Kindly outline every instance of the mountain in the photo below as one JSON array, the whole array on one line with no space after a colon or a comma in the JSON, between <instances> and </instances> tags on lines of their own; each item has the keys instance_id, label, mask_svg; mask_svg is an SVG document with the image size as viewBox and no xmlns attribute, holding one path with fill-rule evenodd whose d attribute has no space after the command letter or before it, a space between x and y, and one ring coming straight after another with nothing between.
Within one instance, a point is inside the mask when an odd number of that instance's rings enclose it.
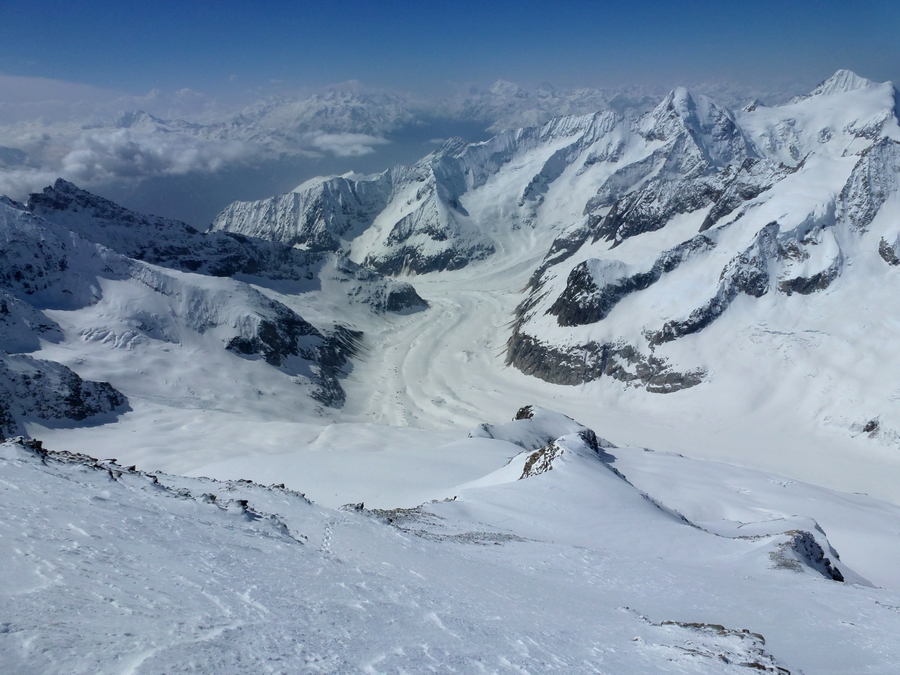
<instances>
[{"instance_id":1,"label":"mountain","mask_svg":"<svg viewBox=\"0 0 900 675\"><path fill-rule=\"evenodd\" d=\"M344 671L715 672L891 672L897 662L900 445L900 365L894 352L900 260L900 96L894 88L841 71L802 98L738 107L682 86L636 106L607 106L502 132L483 142L448 139L416 161L371 174L346 173L307 180L285 195L230 204L204 233L180 221L144 215L61 180L21 202L0 200L0 505L2 509L0 663L4 672L127 672L299 670ZM122 116L117 133L178 134L177 125L145 115ZM534 107L529 92L501 83L494 94Z\"/></svg>"},{"instance_id":2,"label":"mountain","mask_svg":"<svg viewBox=\"0 0 900 675\"><path fill-rule=\"evenodd\" d=\"M295 293L308 295L326 292L329 302L368 313L417 311L427 306L409 283L393 281L333 253L309 252L277 244L221 234L204 235L183 223L135 213L60 180L23 204L7 200L0 204L0 229L2 236L0 332L3 342L0 408L3 435L22 433L28 420L80 420L123 407L127 397L108 384L85 381L65 364L22 355L52 344L64 349L75 339L98 345L105 371L119 358L115 352L127 352L128 369L153 371L165 381L165 371L180 369L179 358L165 359L161 368L155 352L170 352L173 346L190 353L211 353L209 360L235 364L218 351L271 368L317 402L333 406L342 404L345 394L339 382L359 346L361 333L333 320L321 331L292 309L231 276L268 283L293 283Z\"/></svg>"},{"instance_id":3,"label":"mountain","mask_svg":"<svg viewBox=\"0 0 900 675\"><path fill-rule=\"evenodd\" d=\"M60 178L51 186L29 197L27 208L36 214L62 225L91 241L104 245L128 257L169 268L220 277L228 277L240 274L256 276L275 281L315 281L319 285L333 279L345 288L348 301L366 304L374 311L399 311L424 307L425 303L410 284L385 278L372 270L364 269L341 256L327 253L340 250L328 244L308 247L304 250L291 246L295 241L273 242L257 240L250 231L246 236L199 232L183 222L140 214L80 189Z\"/></svg>"},{"instance_id":4,"label":"mountain","mask_svg":"<svg viewBox=\"0 0 900 675\"><path fill-rule=\"evenodd\" d=\"M850 372L829 354L859 350L859 338L850 326L866 324L869 307L888 312L893 267L900 258L900 236L895 226L900 138L896 89L889 83L877 84L841 70L807 95L780 106L751 106L736 113L705 96L678 87L636 120L611 111L555 119L542 126L504 132L484 143L449 142L411 167L397 167L375 176L346 176L311 182L282 197L230 206L216 219L213 229L314 248L321 245L346 252L351 260L389 275L430 275L472 267L472 279L483 269L535 265L507 336L506 362L525 373L557 384L576 385L606 377L656 394L692 389L717 391L721 400L739 400L747 362L722 345L731 344L767 363L762 372L779 370L782 350L792 350L784 383L759 383L789 396L813 371L851 382L855 403L835 402L828 385L810 396L807 422L819 428L836 426L849 436L865 426L884 444L900 439L900 419L877 399L892 397L887 331L870 346L880 373L859 365ZM878 397L862 393L878 380Z\"/></svg>"}]
</instances>

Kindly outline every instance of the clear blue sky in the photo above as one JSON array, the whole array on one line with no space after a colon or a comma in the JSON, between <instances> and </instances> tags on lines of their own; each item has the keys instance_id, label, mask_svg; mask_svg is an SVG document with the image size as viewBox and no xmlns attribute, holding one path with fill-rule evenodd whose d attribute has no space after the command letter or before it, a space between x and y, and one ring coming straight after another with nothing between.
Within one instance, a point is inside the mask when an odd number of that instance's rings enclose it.
<instances>
[{"instance_id":1,"label":"clear blue sky","mask_svg":"<svg viewBox=\"0 0 900 675\"><path fill-rule=\"evenodd\" d=\"M167 1L0 1L0 74L47 77L137 93L156 88L171 90L187 87L216 94L269 86L274 79L289 87L314 87L355 78L370 86L437 93L452 83L488 84L499 77L531 85L546 81L560 86L591 86L688 81L732 81L757 84L821 80L843 66L871 79L900 81L900 2L865 0L850 2L791 0L652 2L549 2L492 0L360 2L355 0L309 2Z\"/></svg>"}]
</instances>

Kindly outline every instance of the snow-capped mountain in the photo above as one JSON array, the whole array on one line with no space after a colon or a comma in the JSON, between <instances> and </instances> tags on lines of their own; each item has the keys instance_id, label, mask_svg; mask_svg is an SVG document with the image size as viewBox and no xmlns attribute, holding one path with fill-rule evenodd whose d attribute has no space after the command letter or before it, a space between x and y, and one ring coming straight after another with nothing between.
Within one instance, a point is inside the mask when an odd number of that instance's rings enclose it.
<instances>
[{"instance_id":1,"label":"snow-capped mountain","mask_svg":"<svg viewBox=\"0 0 900 675\"><path fill-rule=\"evenodd\" d=\"M410 166L312 179L280 197L231 203L204 233L181 222L136 213L61 180L22 203L0 201L0 434L28 434L47 442L7 441L0 452L4 570L9 570L0 633L0 663L9 670L167 672L188 661L198 670L442 671L693 672L893 672L897 659L900 444L900 363L894 354L900 257L900 96L893 86L840 71L809 93L781 105L734 105L679 87L647 106L609 106L508 131L480 143L451 139ZM86 629L58 615L103 598ZM118 124L163 135L169 123L136 114ZM520 96L504 84L496 95Z\"/></svg>"},{"instance_id":2,"label":"snow-capped mountain","mask_svg":"<svg viewBox=\"0 0 900 675\"><path fill-rule=\"evenodd\" d=\"M332 319L321 332L295 311L231 276L238 275L268 283L293 283L297 294L321 293L325 287L330 302L372 313L414 311L427 306L410 284L391 280L333 253L307 252L278 244L216 233L205 236L181 222L139 215L60 180L24 205L7 200L0 204L2 239L0 327L4 345L1 411L4 435L23 432L25 419L82 419L123 406L126 398L109 384L86 382L63 364L20 355L39 350L44 343L64 346L77 335L82 341L98 343L102 352L125 350L136 363L153 363L153 350L170 351L169 345L201 353L223 349L239 358L268 364L320 403L340 406L345 394L338 380L358 346L362 334ZM180 368L176 358L150 377Z\"/></svg>"},{"instance_id":3,"label":"snow-capped mountain","mask_svg":"<svg viewBox=\"0 0 900 675\"><path fill-rule=\"evenodd\" d=\"M791 357L788 378L801 380L824 368L830 377L850 378L856 398L851 410L834 400L828 385L809 399L811 423L842 427L847 434L866 427L887 444L900 438L900 416L876 401L893 397L889 376L874 398L861 393L876 373L861 367L849 374L827 354L859 349L853 326L865 324L869 305L890 314L892 268L900 258L900 235L896 225L900 132L897 92L891 83L874 83L842 70L808 94L781 106L752 105L734 112L707 97L678 87L637 120L612 111L555 119L545 125L506 132L480 144L452 141L414 165L364 177L350 175L306 183L284 197L232 205L217 218L212 228L312 248L322 246L345 251L352 260L387 274L430 274L481 266L535 265L507 338L506 362L530 375L559 384L580 384L605 377L658 394L690 388L739 388L744 366L722 345L749 340L743 349L756 354L760 342L771 346L770 358L788 342L804 354ZM890 363L888 333L876 332L873 363Z\"/></svg>"}]
</instances>

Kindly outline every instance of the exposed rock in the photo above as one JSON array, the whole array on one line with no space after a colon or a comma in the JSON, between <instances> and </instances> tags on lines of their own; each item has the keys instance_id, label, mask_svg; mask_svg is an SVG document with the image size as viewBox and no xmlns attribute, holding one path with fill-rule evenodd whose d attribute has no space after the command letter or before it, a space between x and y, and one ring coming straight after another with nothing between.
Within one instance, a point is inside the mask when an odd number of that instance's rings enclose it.
<instances>
[{"instance_id":1,"label":"exposed rock","mask_svg":"<svg viewBox=\"0 0 900 675\"><path fill-rule=\"evenodd\" d=\"M504 424L482 423L468 434L470 438L489 438L507 441L519 446L528 451L533 451L548 445L565 436L578 435L588 448L599 454L605 449L617 447L607 440L596 436L595 432L567 416L560 413L529 405L519 409L512 421Z\"/></svg>"},{"instance_id":2,"label":"exposed rock","mask_svg":"<svg viewBox=\"0 0 900 675\"><path fill-rule=\"evenodd\" d=\"M555 443L550 444L531 453L526 460L519 480L539 475L551 470L553 461L564 453L563 449Z\"/></svg>"},{"instance_id":3,"label":"exposed rock","mask_svg":"<svg viewBox=\"0 0 900 675\"><path fill-rule=\"evenodd\" d=\"M780 291L790 296L795 293L806 295L828 288L835 279L841 274L842 266L842 258L836 258L829 267L824 270L807 277L800 276L780 281L778 287Z\"/></svg>"},{"instance_id":4,"label":"exposed rock","mask_svg":"<svg viewBox=\"0 0 900 675\"><path fill-rule=\"evenodd\" d=\"M750 247L730 261L720 275L720 281L715 294L705 305L692 311L687 319L667 321L659 331L646 331L645 336L651 346L656 346L699 331L703 329L724 313L733 300L741 293L759 298L769 291L769 259L777 256L778 246L776 239L780 227L776 221L764 227L757 235L754 242Z\"/></svg>"},{"instance_id":5,"label":"exposed rock","mask_svg":"<svg viewBox=\"0 0 900 675\"><path fill-rule=\"evenodd\" d=\"M338 326L331 335L324 335L301 317L285 306L274 301L270 301L258 309L260 314L241 325L241 334L230 339L225 348L244 357L260 356L269 364L293 375L303 375L313 380L319 386L312 396L322 404L337 407L344 403L345 393L339 383L339 378L349 357L357 352L362 333Z\"/></svg>"},{"instance_id":6,"label":"exposed rock","mask_svg":"<svg viewBox=\"0 0 900 675\"><path fill-rule=\"evenodd\" d=\"M127 403L126 398L108 383L84 380L67 367L54 362L35 359L26 355L10 355L0 351L0 435L7 436L24 434L24 421L28 419L43 420L65 420L80 421L121 408Z\"/></svg>"},{"instance_id":7,"label":"exposed rock","mask_svg":"<svg viewBox=\"0 0 900 675\"><path fill-rule=\"evenodd\" d=\"M351 281L353 300L368 304L376 311L400 311L427 306L410 284L388 279L376 271L364 269L341 254L327 251L340 250L340 243L336 238L333 245L317 245L305 250L292 246L290 242L254 238L255 230L234 226L234 231L199 232L182 222L136 213L60 179L53 186L30 196L28 206L32 212L76 232L89 241L101 244L127 257L178 270L222 277L244 274L277 280L286 279L314 283L324 274L342 276ZM318 241L335 230L320 223L311 228ZM343 223L336 231L342 234L351 224L346 213ZM351 209L338 193L336 205ZM363 188L351 188L351 194L364 193ZM242 213L237 204L229 208Z\"/></svg>"},{"instance_id":8,"label":"exposed rock","mask_svg":"<svg viewBox=\"0 0 900 675\"><path fill-rule=\"evenodd\" d=\"M699 370L684 372L675 371L665 360L653 355L644 355L628 344L600 344L592 342L574 347L559 347L542 342L524 332L514 332L508 344L507 362L525 373L556 384L580 384L598 379L604 375L625 383L642 386L652 393L669 393L695 386L703 381L706 372Z\"/></svg>"},{"instance_id":9,"label":"exposed rock","mask_svg":"<svg viewBox=\"0 0 900 675\"><path fill-rule=\"evenodd\" d=\"M767 161L753 158L747 158L733 175L732 179L728 180L728 175L723 176L726 184L721 194L705 218L700 228L700 232L706 231L718 223L721 219L730 214L742 204L759 196L785 177L797 170L800 166L793 168L775 164Z\"/></svg>"},{"instance_id":10,"label":"exposed rock","mask_svg":"<svg viewBox=\"0 0 900 675\"><path fill-rule=\"evenodd\" d=\"M615 263L593 259L583 262L573 268L569 275L565 289L546 312L555 315L560 326L574 326L591 324L603 320L618 303L630 294L647 288L659 281L663 274L671 272L695 253L705 251L714 247L715 243L703 234L661 253L649 271L616 277L613 266L612 279L603 273Z\"/></svg>"},{"instance_id":11,"label":"exposed rock","mask_svg":"<svg viewBox=\"0 0 900 675\"><path fill-rule=\"evenodd\" d=\"M892 245L882 237L879 243L879 255L889 264L895 266L900 265L900 237L898 237Z\"/></svg>"},{"instance_id":12,"label":"exposed rock","mask_svg":"<svg viewBox=\"0 0 900 675\"><path fill-rule=\"evenodd\" d=\"M777 550L772 552L770 556L775 563L776 568L800 571L801 564L812 569L828 579L844 583L844 576L826 555L822 547L811 532L798 530L785 533L791 538L786 542L781 544Z\"/></svg>"},{"instance_id":13,"label":"exposed rock","mask_svg":"<svg viewBox=\"0 0 900 675\"><path fill-rule=\"evenodd\" d=\"M62 332L58 324L50 319L27 303L21 300L4 290L0 290L0 344L5 351L12 353L18 353L35 351L40 348L40 340L45 340L49 342L59 342L62 338Z\"/></svg>"},{"instance_id":14,"label":"exposed rock","mask_svg":"<svg viewBox=\"0 0 900 675\"><path fill-rule=\"evenodd\" d=\"M862 154L841 192L839 198L838 219L847 221L854 230L864 230L870 225L886 200L900 190L900 142L886 137L877 141Z\"/></svg>"}]
</instances>

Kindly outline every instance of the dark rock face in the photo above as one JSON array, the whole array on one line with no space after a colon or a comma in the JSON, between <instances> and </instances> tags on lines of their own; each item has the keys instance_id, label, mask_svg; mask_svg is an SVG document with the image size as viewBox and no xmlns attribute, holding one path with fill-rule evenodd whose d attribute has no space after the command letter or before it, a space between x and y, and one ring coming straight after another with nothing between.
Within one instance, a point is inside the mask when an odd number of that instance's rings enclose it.
<instances>
[{"instance_id":1,"label":"dark rock face","mask_svg":"<svg viewBox=\"0 0 900 675\"><path fill-rule=\"evenodd\" d=\"M40 339L52 342L59 342L62 338L62 332L58 324L50 319L27 303L17 298L6 291L0 289L0 345L5 352L18 353L35 351L40 348Z\"/></svg>"},{"instance_id":2,"label":"dark rock face","mask_svg":"<svg viewBox=\"0 0 900 675\"><path fill-rule=\"evenodd\" d=\"M12 355L0 353L0 435L8 436L23 434L25 419L82 421L88 418L122 409L127 403L126 397L106 382L85 381L68 368L58 363L37 359L24 355Z\"/></svg>"},{"instance_id":3,"label":"dark rock face","mask_svg":"<svg viewBox=\"0 0 900 675\"><path fill-rule=\"evenodd\" d=\"M303 279L309 272L309 267L320 262L320 255L279 244L252 239L238 234L218 232L204 234L179 221L139 214L78 188L59 178L52 187L45 188L43 192L30 195L27 206L35 214L71 229L90 241L101 244L127 257L174 269L223 277L244 273L275 279Z\"/></svg>"},{"instance_id":4,"label":"dark rock face","mask_svg":"<svg viewBox=\"0 0 900 675\"><path fill-rule=\"evenodd\" d=\"M300 338L307 336L322 337L320 333L310 324L297 315L285 315L279 317L274 321L264 319L259 322L256 332L252 337L236 336L227 342L226 349L244 355L260 355L268 364L281 367L289 356L302 356L308 360L313 360L314 354L300 347Z\"/></svg>"},{"instance_id":5,"label":"dark rock face","mask_svg":"<svg viewBox=\"0 0 900 675\"><path fill-rule=\"evenodd\" d=\"M879 254L883 260L889 264L895 266L900 265L900 238L891 244L883 238L879 241Z\"/></svg>"},{"instance_id":6,"label":"dark rock face","mask_svg":"<svg viewBox=\"0 0 900 675\"><path fill-rule=\"evenodd\" d=\"M227 342L226 349L245 357L259 356L268 364L294 375L300 374L309 375L319 388L312 395L314 399L327 406L338 407L345 401L345 393L340 384L339 379L350 357L357 353L363 334L338 325L330 335L325 335L284 305L270 301L252 333L236 336Z\"/></svg>"},{"instance_id":7,"label":"dark rock face","mask_svg":"<svg viewBox=\"0 0 900 675\"><path fill-rule=\"evenodd\" d=\"M715 246L714 242L702 234L662 253L657 259L650 270L618 279L599 288L591 271L591 261L586 261L573 268L568 277L566 288L549 309L548 313L556 316L560 326L575 326L591 324L603 320L620 301L632 293L646 289L660 280L663 274L670 273L696 252L709 250Z\"/></svg>"},{"instance_id":8,"label":"dark rock face","mask_svg":"<svg viewBox=\"0 0 900 675\"><path fill-rule=\"evenodd\" d=\"M659 331L648 331L645 336L651 346L659 345L702 330L722 315L735 298L741 293L759 298L768 293L770 280L768 260L777 254L778 247L776 239L779 228L778 223L773 222L763 228L758 234L755 242L746 250L731 260L720 275L720 281L715 295L704 305L691 312L687 319L667 321Z\"/></svg>"},{"instance_id":9,"label":"dark rock face","mask_svg":"<svg viewBox=\"0 0 900 675\"><path fill-rule=\"evenodd\" d=\"M844 576L826 555L822 547L810 531L790 531L791 539L786 546L796 555L800 562L818 572L827 579L839 582L845 582ZM790 567L782 562L781 566ZM785 553L781 553L782 558Z\"/></svg>"},{"instance_id":10,"label":"dark rock face","mask_svg":"<svg viewBox=\"0 0 900 675\"><path fill-rule=\"evenodd\" d=\"M625 239L662 228L676 215L694 212L705 207L719 199L721 195L721 181L715 177L684 180L654 180L644 187L619 199L600 223L594 235L594 241L604 238L616 245Z\"/></svg>"},{"instance_id":11,"label":"dark rock face","mask_svg":"<svg viewBox=\"0 0 900 675\"><path fill-rule=\"evenodd\" d=\"M835 279L840 275L842 267L842 260L838 257L827 269L807 277L801 276L784 280L779 282L779 291L789 296L795 293L806 295L828 288Z\"/></svg>"},{"instance_id":12,"label":"dark rock face","mask_svg":"<svg viewBox=\"0 0 900 675\"><path fill-rule=\"evenodd\" d=\"M572 348L562 348L544 343L525 333L514 332L508 344L507 365L513 365L524 373L557 384L575 385L595 380L605 375L622 382L644 386L650 393L669 393L695 386L704 380L705 372L697 370L683 373L675 371L662 359L652 355L644 355L628 344L600 344L592 342Z\"/></svg>"},{"instance_id":13,"label":"dark rock face","mask_svg":"<svg viewBox=\"0 0 900 675\"><path fill-rule=\"evenodd\" d=\"M802 165L792 168L781 165L775 165L770 162L754 158L747 158L729 181L727 172L723 177L725 186L718 199L710 210L700 228L700 232L706 231L717 224L721 219L735 211L742 204L762 194L788 175L799 169Z\"/></svg>"},{"instance_id":14,"label":"dark rock face","mask_svg":"<svg viewBox=\"0 0 900 675\"><path fill-rule=\"evenodd\" d=\"M889 138L881 138L862 154L840 194L838 219L848 221L852 229L863 231L869 226L889 196L900 189L900 143Z\"/></svg>"},{"instance_id":15,"label":"dark rock face","mask_svg":"<svg viewBox=\"0 0 900 675\"><path fill-rule=\"evenodd\" d=\"M389 290L385 303L385 310L392 312L400 312L409 309L424 309L428 307L428 303L420 297L413 286L408 284L403 284Z\"/></svg>"},{"instance_id":16,"label":"dark rock face","mask_svg":"<svg viewBox=\"0 0 900 675\"><path fill-rule=\"evenodd\" d=\"M482 245L463 250L451 248L432 254L414 246L405 246L394 251L388 256L367 256L363 264L385 275L396 275L407 272L418 274L426 274L431 272L456 270L461 269L473 261L484 259L493 254L495 250L493 245Z\"/></svg>"}]
</instances>

